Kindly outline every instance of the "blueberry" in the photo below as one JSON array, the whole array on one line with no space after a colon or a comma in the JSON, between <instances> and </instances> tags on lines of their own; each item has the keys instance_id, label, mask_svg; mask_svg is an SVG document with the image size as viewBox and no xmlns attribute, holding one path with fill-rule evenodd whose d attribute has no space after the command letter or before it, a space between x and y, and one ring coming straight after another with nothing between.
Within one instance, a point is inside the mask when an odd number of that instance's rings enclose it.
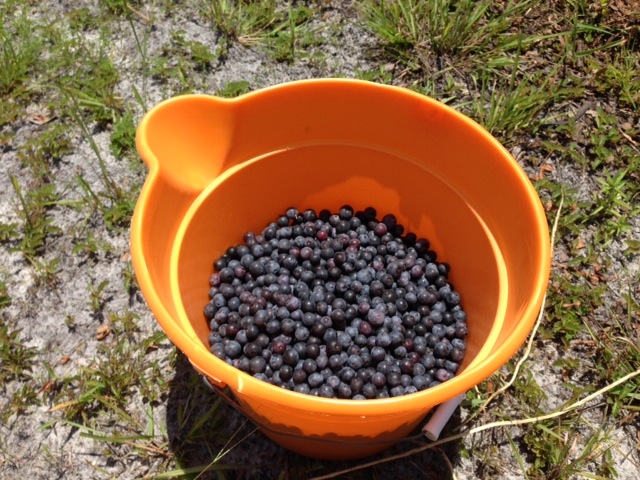
<instances>
[{"instance_id":1,"label":"blueberry","mask_svg":"<svg viewBox=\"0 0 640 480\"><path fill-rule=\"evenodd\" d=\"M324 378L322 374L317 372L314 372L309 375L307 379L307 382L311 388L316 388L323 384L324 382Z\"/></svg>"},{"instance_id":2,"label":"blueberry","mask_svg":"<svg viewBox=\"0 0 640 480\"><path fill-rule=\"evenodd\" d=\"M314 373L317 369L317 363L312 359L308 359L303 360L303 364L302 369L308 374Z\"/></svg>"},{"instance_id":3,"label":"blueberry","mask_svg":"<svg viewBox=\"0 0 640 480\"><path fill-rule=\"evenodd\" d=\"M363 215L363 220L367 221L371 221L376 219L377 215L377 210L373 207L369 206L364 209L363 212L362 217Z\"/></svg>"},{"instance_id":4,"label":"blueberry","mask_svg":"<svg viewBox=\"0 0 640 480\"><path fill-rule=\"evenodd\" d=\"M378 391L377 393L377 388L371 383L366 383L362 388L362 392L365 398L370 399L376 398Z\"/></svg>"},{"instance_id":5,"label":"blueberry","mask_svg":"<svg viewBox=\"0 0 640 480\"><path fill-rule=\"evenodd\" d=\"M464 338L467 336L468 332L468 328L466 324L458 322L455 326L456 333L456 337L459 338Z\"/></svg>"},{"instance_id":6,"label":"blueberry","mask_svg":"<svg viewBox=\"0 0 640 480\"><path fill-rule=\"evenodd\" d=\"M343 399L347 399L352 398L353 394L351 387L345 383L342 383L338 386L337 391L337 397Z\"/></svg>"},{"instance_id":7,"label":"blueberry","mask_svg":"<svg viewBox=\"0 0 640 480\"><path fill-rule=\"evenodd\" d=\"M318 390L318 396L325 398L332 398L335 396L334 391L329 385L323 384Z\"/></svg>"},{"instance_id":8,"label":"blueberry","mask_svg":"<svg viewBox=\"0 0 640 480\"><path fill-rule=\"evenodd\" d=\"M293 373L294 372L293 368L289 365L284 365L279 369L279 373L280 379L284 382L286 382L292 379Z\"/></svg>"},{"instance_id":9,"label":"blueberry","mask_svg":"<svg viewBox=\"0 0 640 480\"><path fill-rule=\"evenodd\" d=\"M369 309L367 315L367 319L372 327L379 327L383 325L385 317L385 312L381 309Z\"/></svg>"},{"instance_id":10,"label":"blueberry","mask_svg":"<svg viewBox=\"0 0 640 480\"><path fill-rule=\"evenodd\" d=\"M299 355L297 351L295 349L291 348L287 348L284 353L283 355L283 359L285 364L291 366L295 366L297 363L299 359Z\"/></svg>"},{"instance_id":11,"label":"blueberry","mask_svg":"<svg viewBox=\"0 0 640 480\"><path fill-rule=\"evenodd\" d=\"M254 356L256 357L251 358L249 368L250 372L254 374L264 372L267 365L265 360L263 357L259 356Z\"/></svg>"},{"instance_id":12,"label":"blueberry","mask_svg":"<svg viewBox=\"0 0 640 480\"><path fill-rule=\"evenodd\" d=\"M387 383L390 387L394 387L400 385L401 375L399 372L389 372L386 377L387 377Z\"/></svg>"},{"instance_id":13,"label":"blueberry","mask_svg":"<svg viewBox=\"0 0 640 480\"><path fill-rule=\"evenodd\" d=\"M242 346L237 341L233 340L228 342L224 345L223 351L227 357L234 359L239 358L242 353Z\"/></svg>"},{"instance_id":14,"label":"blueberry","mask_svg":"<svg viewBox=\"0 0 640 480\"><path fill-rule=\"evenodd\" d=\"M448 357L450 353L452 348L450 342L446 341L444 339L438 343L434 348L433 351L435 356L437 357L444 358Z\"/></svg>"},{"instance_id":15,"label":"blueberry","mask_svg":"<svg viewBox=\"0 0 640 480\"><path fill-rule=\"evenodd\" d=\"M358 370L364 366L364 362L361 356L359 355L350 355L347 361L347 365L357 371Z\"/></svg>"},{"instance_id":16,"label":"blueberry","mask_svg":"<svg viewBox=\"0 0 640 480\"><path fill-rule=\"evenodd\" d=\"M363 390L364 386L364 382L361 378L357 377L353 378L349 384L349 385L353 393L357 395L358 394Z\"/></svg>"},{"instance_id":17,"label":"blueberry","mask_svg":"<svg viewBox=\"0 0 640 480\"><path fill-rule=\"evenodd\" d=\"M343 366L345 362L345 361L340 355L336 354L329 356L329 360L328 364L331 369L335 371L339 371Z\"/></svg>"},{"instance_id":18,"label":"blueberry","mask_svg":"<svg viewBox=\"0 0 640 480\"><path fill-rule=\"evenodd\" d=\"M446 334L446 327L443 325L438 323L434 325L433 326L431 332L431 333L439 338L444 338Z\"/></svg>"},{"instance_id":19,"label":"blueberry","mask_svg":"<svg viewBox=\"0 0 640 480\"><path fill-rule=\"evenodd\" d=\"M243 349L244 353L247 357L252 358L261 354L262 348L258 343L254 342L250 342L245 345Z\"/></svg>"},{"instance_id":20,"label":"blueberry","mask_svg":"<svg viewBox=\"0 0 640 480\"><path fill-rule=\"evenodd\" d=\"M280 387L311 395L358 399L379 398L412 393L437 385L456 372L466 350L467 317L460 305L460 296L447 281L450 266L438 261L427 240L405 231L393 215L387 214L379 221L372 206L357 212L345 204L338 212L290 209L258 233L248 232L243 236L244 244L232 246L214 262L214 272L209 281L209 301L204 308L204 315L211 329L209 340L211 352L234 367Z\"/></svg>"},{"instance_id":21,"label":"blueberry","mask_svg":"<svg viewBox=\"0 0 640 480\"><path fill-rule=\"evenodd\" d=\"M306 381L307 379L307 374L304 370L300 369L298 370L294 370L292 377L293 382L296 384L300 384Z\"/></svg>"},{"instance_id":22,"label":"blueberry","mask_svg":"<svg viewBox=\"0 0 640 480\"><path fill-rule=\"evenodd\" d=\"M386 355L386 350L380 346L376 346L371 349L370 355L375 362L380 362L384 360Z\"/></svg>"},{"instance_id":23,"label":"blueberry","mask_svg":"<svg viewBox=\"0 0 640 480\"><path fill-rule=\"evenodd\" d=\"M322 353L315 359L319 369L326 369L329 363L329 357L325 354Z\"/></svg>"},{"instance_id":24,"label":"blueberry","mask_svg":"<svg viewBox=\"0 0 640 480\"><path fill-rule=\"evenodd\" d=\"M210 348L211 353L217 357L221 359L226 359L226 355L224 351L224 347L222 343L215 343L217 344L213 344Z\"/></svg>"},{"instance_id":25,"label":"blueberry","mask_svg":"<svg viewBox=\"0 0 640 480\"><path fill-rule=\"evenodd\" d=\"M276 354L272 354L269 360L269 365L274 371L278 371L279 370L283 367L284 363L282 355Z\"/></svg>"},{"instance_id":26,"label":"blueberry","mask_svg":"<svg viewBox=\"0 0 640 480\"><path fill-rule=\"evenodd\" d=\"M426 369L424 365L421 364L423 363L414 363L412 367L412 369L411 373L414 377L423 375L426 373Z\"/></svg>"},{"instance_id":27,"label":"blueberry","mask_svg":"<svg viewBox=\"0 0 640 480\"><path fill-rule=\"evenodd\" d=\"M420 363L424 366L427 370L433 368L435 364L435 358L432 353L431 355L430 353L421 357Z\"/></svg>"},{"instance_id":28,"label":"blueberry","mask_svg":"<svg viewBox=\"0 0 640 480\"><path fill-rule=\"evenodd\" d=\"M444 368L451 373L454 374L456 373L459 367L458 363L454 361L446 360L444 363Z\"/></svg>"},{"instance_id":29,"label":"blueberry","mask_svg":"<svg viewBox=\"0 0 640 480\"><path fill-rule=\"evenodd\" d=\"M445 369L441 369L436 370L435 376L436 380L440 382L444 382L452 378L453 378L453 374Z\"/></svg>"},{"instance_id":30,"label":"blueberry","mask_svg":"<svg viewBox=\"0 0 640 480\"><path fill-rule=\"evenodd\" d=\"M320 354L320 347L316 344L308 344L305 353L307 358L312 359L316 359Z\"/></svg>"},{"instance_id":31,"label":"blueberry","mask_svg":"<svg viewBox=\"0 0 640 480\"><path fill-rule=\"evenodd\" d=\"M310 331L305 327L303 326L299 326L295 331L295 339L299 341L304 341L308 339L310 335Z\"/></svg>"},{"instance_id":32,"label":"blueberry","mask_svg":"<svg viewBox=\"0 0 640 480\"><path fill-rule=\"evenodd\" d=\"M308 384L303 383L301 384L296 384L294 388L294 391L299 393L306 394L310 394L311 390Z\"/></svg>"},{"instance_id":33,"label":"blueberry","mask_svg":"<svg viewBox=\"0 0 640 480\"><path fill-rule=\"evenodd\" d=\"M377 237L381 237L385 235L387 233L388 229L387 225L381 222L376 224L373 230L375 234Z\"/></svg>"},{"instance_id":34,"label":"blueberry","mask_svg":"<svg viewBox=\"0 0 640 480\"><path fill-rule=\"evenodd\" d=\"M405 346L404 345L400 345L393 350L394 357L398 359L404 359L407 355L407 350Z\"/></svg>"},{"instance_id":35,"label":"blueberry","mask_svg":"<svg viewBox=\"0 0 640 480\"><path fill-rule=\"evenodd\" d=\"M371 379L371 383L378 388L380 388L384 387L387 382L387 380L386 375L380 372L377 372L372 375Z\"/></svg>"},{"instance_id":36,"label":"blueberry","mask_svg":"<svg viewBox=\"0 0 640 480\"><path fill-rule=\"evenodd\" d=\"M346 383L350 383L356 376L356 372L353 368L349 367L344 367L339 373L339 377L342 381Z\"/></svg>"},{"instance_id":37,"label":"blueberry","mask_svg":"<svg viewBox=\"0 0 640 480\"><path fill-rule=\"evenodd\" d=\"M337 389L342 382L341 381L339 377L335 375L330 375L325 381L326 384L334 390L338 390Z\"/></svg>"},{"instance_id":38,"label":"blueberry","mask_svg":"<svg viewBox=\"0 0 640 480\"><path fill-rule=\"evenodd\" d=\"M390 396L395 397L404 395L405 388L400 385L397 386L392 388L389 391Z\"/></svg>"}]
</instances>

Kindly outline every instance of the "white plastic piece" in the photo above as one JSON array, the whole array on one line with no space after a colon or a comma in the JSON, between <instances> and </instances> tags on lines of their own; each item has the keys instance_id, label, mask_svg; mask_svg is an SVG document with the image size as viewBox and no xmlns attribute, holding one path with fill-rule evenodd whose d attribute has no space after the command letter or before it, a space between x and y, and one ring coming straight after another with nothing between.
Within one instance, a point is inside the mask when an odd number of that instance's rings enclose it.
<instances>
[{"instance_id":1,"label":"white plastic piece","mask_svg":"<svg viewBox=\"0 0 640 480\"><path fill-rule=\"evenodd\" d=\"M465 397L467 393L463 393L443 403L438 406L428 422L425 425L422 430L427 438L432 441L436 441L439 437L442 430L451 417L458 406Z\"/></svg>"}]
</instances>

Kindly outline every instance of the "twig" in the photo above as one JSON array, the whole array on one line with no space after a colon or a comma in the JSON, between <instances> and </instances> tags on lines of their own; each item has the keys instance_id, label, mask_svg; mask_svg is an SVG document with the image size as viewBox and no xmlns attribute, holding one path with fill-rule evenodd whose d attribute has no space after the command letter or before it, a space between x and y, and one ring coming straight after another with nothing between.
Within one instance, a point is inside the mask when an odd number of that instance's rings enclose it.
<instances>
[{"instance_id":1,"label":"twig","mask_svg":"<svg viewBox=\"0 0 640 480\"><path fill-rule=\"evenodd\" d=\"M152 23L151 19L133 7L128 3L126 5L128 9L130 11L138 16L148 24Z\"/></svg>"},{"instance_id":2,"label":"twig","mask_svg":"<svg viewBox=\"0 0 640 480\"><path fill-rule=\"evenodd\" d=\"M544 124L546 126L559 126L563 125L568 124L570 120L578 121L580 118L595 105L593 101L588 101L581 105L578 109L573 116L565 120L551 121Z\"/></svg>"},{"instance_id":3,"label":"twig","mask_svg":"<svg viewBox=\"0 0 640 480\"><path fill-rule=\"evenodd\" d=\"M438 448L434 449L438 452L446 464L451 474L451 478L455 479L455 470L450 460L446 454L442 449Z\"/></svg>"},{"instance_id":4,"label":"twig","mask_svg":"<svg viewBox=\"0 0 640 480\"><path fill-rule=\"evenodd\" d=\"M468 423L474 418L484 411L495 398L512 386L515 381L524 362L529 358L537 332L543 318L547 295L545 294L543 298L538 316L527 343L525 350L523 354L516 364L512 375L509 381L489 396L485 403L472 415L459 426L462 427ZM553 254L553 248L555 244L555 239L560 216L564 201L564 195L562 195L560 201L557 212L555 216L550 236L551 249Z\"/></svg>"}]
</instances>

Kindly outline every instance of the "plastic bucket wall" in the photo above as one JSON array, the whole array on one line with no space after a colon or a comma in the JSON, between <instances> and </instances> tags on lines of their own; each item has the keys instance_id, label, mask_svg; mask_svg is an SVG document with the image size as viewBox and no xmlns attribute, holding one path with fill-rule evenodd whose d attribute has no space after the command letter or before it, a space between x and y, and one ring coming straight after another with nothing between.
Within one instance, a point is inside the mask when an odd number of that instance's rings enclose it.
<instances>
[{"instance_id":1,"label":"plastic bucket wall","mask_svg":"<svg viewBox=\"0 0 640 480\"><path fill-rule=\"evenodd\" d=\"M138 203L132 227L133 262L144 296L167 334L201 372L216 383L228 385L243 408L271 438L294 451L321 458L353 458L378 451L407 435L433 407L480 383L507 361L525 339L537 315L548 277L549 251L546 221L537 195L517 164L493 138L473 122L441 104L406 90L347 80L321 80L286 84L227 101L202 96L177 98L157 107L146 116L138 130L138 147L151 171ZM452 264L451 281L460 292L469 317L468 352L459 374L447 383L416 394L388 399L362 401L323 399L279 389L240 372L207 352L208 327L203 315L212 261L230 245L240 242L245 230L258 230L288 207L337 209L346 202L359 209L372 204L381 213L394 212L409 231L428 237L441 259Z\"/></svg>"}]
</instances>

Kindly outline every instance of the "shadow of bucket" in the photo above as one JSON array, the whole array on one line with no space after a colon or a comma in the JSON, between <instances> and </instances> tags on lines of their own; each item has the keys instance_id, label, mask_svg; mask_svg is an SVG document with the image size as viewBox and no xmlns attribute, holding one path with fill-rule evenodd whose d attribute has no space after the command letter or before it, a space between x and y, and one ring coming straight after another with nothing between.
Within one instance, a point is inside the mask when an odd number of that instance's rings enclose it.
<instances>
[{"instance_id":1,"label":"shadow of bucket","mask_svg":"<svg viewBox=\"0 0 640 480\"><path fill-rule=\"evenodd\" d=\"M231 100L201 95L177 97L161 103L148 112L137 129L137 147L150 170L133 215L131 238L133 264L143 295L168 337L185 353L195 368L217 387L228 386L241 409L274 441L293 451L316 458L347 459L370 455L391 445L410 433L432 408L472 388L504 365L525 340L539 311L549 275L550 251L546 218L537 194L519 166L500 144L475 122L438 102L408 90L354 80L328 79L294 82L260 90ZM407 230L428 238L439 259L452 265L450 281L461 294L469 325L467 354L456 377L439 386L402 397L359 401L321 398L281 389L251 377L212 355L208 348L208 325L203 313L213 261L248 230L258 231L289 207L336 210L347 202L357 209L373 205L381 214L394 213Z\"/></svg>"}]
</instances>

